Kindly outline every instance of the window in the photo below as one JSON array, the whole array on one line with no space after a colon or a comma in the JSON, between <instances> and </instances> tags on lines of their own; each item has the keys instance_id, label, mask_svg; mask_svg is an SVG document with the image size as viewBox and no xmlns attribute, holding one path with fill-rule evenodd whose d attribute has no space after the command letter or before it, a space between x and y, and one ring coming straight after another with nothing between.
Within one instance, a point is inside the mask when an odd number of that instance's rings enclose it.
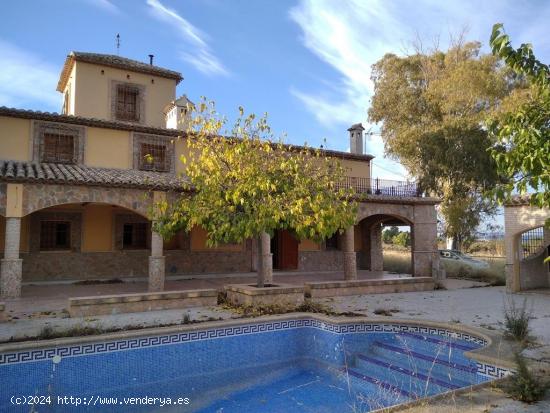
<instances>
[{"instance_id":1,"label":"window","mask_svg":"<svg viewBox=\"0 0 550 413\"><path fill-rule=\"evenodd\" d=\"M40 250L59 250L70 249L70 232L71 226L69 221L41 221L40 240Z\"/></svg>"},{"instance_id":2,"label":"window","mask_svg":"<svg viewBox=\"0 0 550 413\"><path fill-rule=\"evenodd\" d=\"M167 172L169 169L166 154L166 145L160 144L145 143L141 143L140 148L140 158L139 169L144 170Z\"/></svg>"},{"instance_id":3,"label":"window","mask_svg":"<svg viewBox=\"0 0 550 413\"><path fill-rule=\"evenodd\" d=\"M61 133L46 132L43 136L43 141L42 162L65 163L74 163L74 142L75 140L73 135Z\"/></svg>"},{"instance_id":4,"label":"window","mask_svg":"<svg viewBox=\"0 0 550 413\"><path fill-rule=\"evenodd\" d=\"M338 248L338 233L334 233L330 238L327 238L325 242L326 250L337 250Z\"/></svg>"},{"instance_id":5,"label":"window","mask_svg":"<svg viewBox=\"0 0 550 413\"><path fill-rule=\"evenodd\" d=\"M143 249L147 248L147 223L128 223L123 225L123 249Z\"/></svg>"},{"instance_id":6,"label":"window","mask_svg":"<svg viewBox=\"0 0 550 413\"><path fill-rule=\"evenodd\" d=\"M138 122L140 120L139 103L139 89L133 86L121 84L116 86L116 109L115 114L117 120L132 121Z\"/></svg>"}]
</instances>

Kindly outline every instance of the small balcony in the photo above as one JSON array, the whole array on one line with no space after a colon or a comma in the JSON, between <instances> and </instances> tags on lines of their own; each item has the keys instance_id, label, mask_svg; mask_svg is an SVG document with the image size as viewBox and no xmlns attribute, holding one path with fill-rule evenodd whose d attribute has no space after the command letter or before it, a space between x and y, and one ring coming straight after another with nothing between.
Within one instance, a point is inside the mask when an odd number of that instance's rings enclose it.
<instances>
[{"instance_id":1,"label":"small balcony","mask_svg":"<svg viewBox=\"0 0 550 413\"><path fill-rule=\"evenodd\" d=\"M352 188L356 191L357 194L362 194L386 196L397 197L423 197L423 194L417 183L413 182L399 181L380 179L374 179L355 177L346 177L339 187Z\"/></svg>"}]
</instances>

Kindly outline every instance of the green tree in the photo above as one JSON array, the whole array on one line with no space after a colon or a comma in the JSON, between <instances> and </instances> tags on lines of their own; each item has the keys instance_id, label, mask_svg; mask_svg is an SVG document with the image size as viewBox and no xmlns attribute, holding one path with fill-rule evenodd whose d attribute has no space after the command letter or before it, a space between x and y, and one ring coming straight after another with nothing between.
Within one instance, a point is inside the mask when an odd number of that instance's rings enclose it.
<instances>
[{"instance_id":1,"label":"green tree","mask_svg":"<svg viewBox=\"0 0 550 413\"><path fill-rule=\"evenodd\" d=\"M239 116L230 131L224 131L228 121L216 112L214 103L203 100L194 114L191 129L187 136L188 153L180 158L185 165L188 182L178 199L156 205L155 229L167 239L180 229L189 231L196 226L204 228L208 235L207 243L211 246L221 243L238 243L250 238L259 238L266 233L272 236L277 229L288 229L299 239L322 240L354 224L356 209L352 190L337 188L346 172L337 159L324 156L322 151L303 147L288 146L275 141L267 121L267 114L258 119L252 114L245 116L241 107ZM258 267L258 287L264 286L264 277L270 274L260 260Z\"/></svg>"},{"instance_id":2,"label":"green tree","mask_svg":"<svg viewBox=\"0 0 550 413\"><path fill-rule=\"evenodd\" d=\"M393 243L400 246L405 247L409 247L411 244L411 237L409 232L399 232L398 234L393 237Z\"/></svg>"},{"instance_id":3,"label":"green tree","mask_svg":"<svg viewBox=\"0 0 550 413\"><path fill-rule=\"evenodd\" d=\"M493 188L498 178L494 161L487 151L492 144L483 122L487 116L510 91L513 85L508 71L500 67L497 58L489 54L480 54L480 42L455 44L445 52L437 50L427 53L419 51L412 55L403 57L387 54L373 66L374 95L368 112L370 122L381 122L381 133L387 155L400 161L425 191L442 198L441 212L443 216L445 236L458 240L467 238L484 214L492 214L495 210L495 204L481 196L487 190Z\"/></svg>"},{"instance_id":4,"label":"green tree","mask_svg":"<svg viewBox=\"0 0 550 413\"><path fill-rule=\"evenodd\" d=\"M387 244L391 244L393 243L393 239L399 232L399 228L396 226L392 226L392 227L385 229L382 234L382 238L383 242Z\"/></svg>"},{"instance_id":5,"label":"green tree","mask_svg":"<svg viewBox=\"0 0 550 413\"><path fill-rule=\"evenodd\" d=\"M490 44L494 55L502 59L507 66L528 82L528 87L522 95L513 97L521 103L510 108L509 106L489 120L489 130L495 142L490 151L498 168L498 172L507 178L506 182L498 185L494 193L499 201L508 200L513 193L525 194L531 190L535 191L530 197L530 204L541 207L550 207L550 68L536 59L530 44L522 44L517 50L512 47L509 36L505 34L502 24L495 24L491 33Z\"/></svg>"}]
</instances>

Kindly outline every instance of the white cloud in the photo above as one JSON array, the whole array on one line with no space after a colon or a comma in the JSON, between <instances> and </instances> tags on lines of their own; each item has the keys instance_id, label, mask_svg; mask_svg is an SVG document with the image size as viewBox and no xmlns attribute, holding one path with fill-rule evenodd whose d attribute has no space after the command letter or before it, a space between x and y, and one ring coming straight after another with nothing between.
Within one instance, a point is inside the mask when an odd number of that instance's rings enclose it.
<instances>
[{"instance_id":1,"label":"white cloud","mask_svg":"<svg viewBox=\"0 0 550 413\"><path fill-rule=\"evenodd\" d=\"M86 0L89 4L97 7L103 10L113 14L117 14L121 12L119 9L112 1L108 0Z\"/></svg>"},{"instance_id":2,"label":"white cloud","mask_svg":"<svg viewBox=\"0 0 550 413\"><path fill-rule=\"evenodd\" d=\"M302 29L301 40L306 48L337 73L337 81L332 80L333 88L328 88L323 84L318 86L319 90L304 90L294 87L290 87L290 93L303 103L306 109L312 113L320 123L334 130L359 122L366 122L369 101L373 94L373 85L370 79L372 65L387 53L404 54L418 35L429 45L437 38L441 39L441 49L447 46L450 32L456 34L466 27L468 38L487 43L492 26L495 22L503 22L515 43L530 41L535 42L535 51L550 53L543 41L548 32L547 22L550 17L550 3L506 1L501 0L448 2L438 0L398 1L376 0L350 0L346 1L320 0L301 0L289 11L290 18ZM375 162L388 169L397 170L395 164L380 158L383 154L383 142L379 139L373 139L368 146L370 152L377 156ZM542 49L537 49L537 39L541 44Z\"/></svg>"},{"instance_id":3,"label":"white cloud","mask_svg":"<svg viewBox=\"0 0 550 413\"><path fill-rule=\"evenodd\" d=\"M59 68L53 66L44 61L39 57L16 46L0 39L0 56L2 56L2 66L0 70L0 106L19 107L26 107L30 104L42 103L45 107L35 109L54 111L59 111L61 104L61 95L55 90L59 76Z\"/></svg>"},{"instance_id":4,"label":"white cloud","mask_svg":"<svg viewBox=\"0 0 550 413\"><path fill-rule=\"evenodd\" d=\"M192 48L192 52L180 52L180 57L185 61L191 64L198 70L207 75L229 75L227 70L217 57L213 55L203 33L197 28L175 11L166 7L158 0L147 0L147 4L151 7L152 14L158 19L171 25L179 34L182 39Z\"/></svg>"}]
</instances>

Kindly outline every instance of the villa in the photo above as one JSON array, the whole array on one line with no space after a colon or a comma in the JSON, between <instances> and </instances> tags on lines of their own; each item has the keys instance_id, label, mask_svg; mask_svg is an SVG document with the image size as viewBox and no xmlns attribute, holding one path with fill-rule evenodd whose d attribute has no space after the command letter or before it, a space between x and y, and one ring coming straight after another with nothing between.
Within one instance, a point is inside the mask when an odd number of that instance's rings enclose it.
<instances>
[{"instance_id":1,"label":"villa","mask_svg":"<svg viewBox=\"0 0 550 413\"><path fill-rule=\"evenodd\" d=\"M57 88L64 98L61 114L0 107L0 250L4 252L1 264L1 289L3 297L20 297L22 282L65 281L148 277L149 291L163 291L165 275L238 273L256 271L256 240L250 240L238 245L224 245L210 249L206 244L206 232L199 227L166 241L152 231L148 213L155 201L175 197L182 189L185 167L178 159L187 149L185 128L189 118L186 95L176 99L176 86L184 79L180 73L153 65L152 55L148 64L114 55L71 52L63 65ZM287 231L279 231L271 241L274 270L294 271L339 270L350 280L357 278L357 269L383 271L381 232L384 225L410 225L412 237L412 276L437 277L439 267L436 240L436 199L423 196L414 184L374 179L370 174L373 156L363 153L363 127L359 123L348 129L351 153L327 150L326 155L340 159L349 172L346 183L362 195L355 226L319 244L308 240L298 241ZM153 155L153 162L146 161L146 155Z\"/></svg>"}]
</instances>

